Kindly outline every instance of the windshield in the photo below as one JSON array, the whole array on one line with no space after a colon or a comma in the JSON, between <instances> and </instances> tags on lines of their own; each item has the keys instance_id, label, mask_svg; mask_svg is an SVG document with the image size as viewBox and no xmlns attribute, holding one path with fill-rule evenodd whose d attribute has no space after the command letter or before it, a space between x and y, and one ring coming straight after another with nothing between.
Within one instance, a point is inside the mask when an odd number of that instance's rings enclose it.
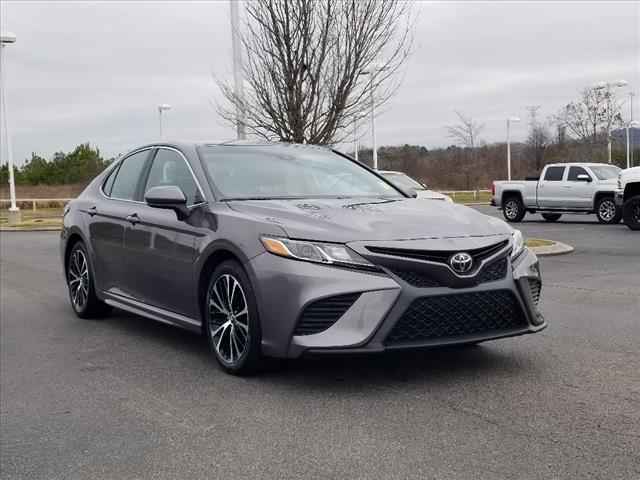
<instances>
[{"instance_id":1,"label":"windshield","mask_svg":"<svg viewBox=\"0 0 640 480\"><path fill-rule=\"evenodd\" d=\"M615 166L604 165L602 166L590 166L590 168L599 180L604 180L616 178L621 170L621 169Z\"/></svg>"},{"instance_id":2,"label":"windshield","mask_svg":"<svg viewBox=\"0 0 640 480\"><path fill-rule=\"evenodd\" d=\"M367 196L400 198L401 194L389 184L353 161L324 148L302 147L277 145L279 146L206 146L199 148L200 155L213 183L225 199L252 199L334 197L362 197Z\"/></svg>"},{"instance_id":3,"label":"windshield","mask_svg":"<svg viewBox=\"0 0 640 480\"><path fill-rule=\"evenodd\" d=\"M404 189L425 190L425 187L417 181L403 173L393 172L380 172L382 176L396 185Z\"/></svg>"}]
</instances>

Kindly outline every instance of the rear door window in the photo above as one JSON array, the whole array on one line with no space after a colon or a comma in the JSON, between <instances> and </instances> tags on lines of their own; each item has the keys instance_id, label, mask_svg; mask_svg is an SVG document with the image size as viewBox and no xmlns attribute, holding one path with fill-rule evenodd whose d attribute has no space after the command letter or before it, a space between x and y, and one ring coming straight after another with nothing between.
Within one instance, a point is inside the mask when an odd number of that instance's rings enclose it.
<instances>
[{"instance_id":1,"label":"rear door window","mask_svg":"<svg viewBox=\"0 0 640 480\"><path fill-rule=\"evenodd\" d=\"M545 173L544 180L547 181L562 181L565 169L565 167L548 167Z\"/></svg>"},{"instance_id":2,"label":"rear door window","mask_svg":"<svg viewBox=\"0 0 640 480\"><path fill-rule=\"evenodd\" d=\"M123 162L118 171L111 189L110 196L115 199L128 200L138 200L138 188L149 152L149 150L144 150L133 154L123 160Z\"/></svg>"}]
</instances>

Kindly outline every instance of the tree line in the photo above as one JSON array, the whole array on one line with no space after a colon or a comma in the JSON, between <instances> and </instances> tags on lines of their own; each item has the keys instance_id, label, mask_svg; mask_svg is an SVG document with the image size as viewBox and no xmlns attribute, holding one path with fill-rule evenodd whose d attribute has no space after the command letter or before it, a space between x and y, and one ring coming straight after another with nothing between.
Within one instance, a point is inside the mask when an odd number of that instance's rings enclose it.
<instances>
[{"instance_id":1,"label":"tree line","mask_svg":"<svg viewBox=\"0 0 640 480\"><path fill-rule=\"evenodd\" d=\"M78 145L73 151L68 153L62 152L55 153L52 158L48 160L33 152L30 159L20 167L14 169L15 182L19 185L61 185L81 183L87 183L111 163L114 159L104 159L97 147L93 147L88 143ZM0 167L0 183L4 189L8 181L8 168L5 164Z\"/></svg>"}]
</instances>

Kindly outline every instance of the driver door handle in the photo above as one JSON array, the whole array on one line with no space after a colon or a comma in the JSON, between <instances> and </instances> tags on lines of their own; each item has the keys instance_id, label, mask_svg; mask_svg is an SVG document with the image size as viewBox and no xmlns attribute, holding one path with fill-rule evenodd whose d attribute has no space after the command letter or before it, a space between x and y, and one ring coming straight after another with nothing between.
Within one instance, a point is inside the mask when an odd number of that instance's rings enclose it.
<instances>
[{"instance_id":1,"label":"driver door handle","mask_svg":"<svg viewBox=\"0 0 640 480\"><path fill-rule=\"evenodd\" d=\"M128 221L132 224L134 225L140 222L140 220L136 212L127 216L126 219Z\"/></svg>"},{"instance_id":2,"label":"driver door handle","mask_svg":"<svg viewBox=\"0 0 640 480\"><path fill-rule=\"evenodd\" d=\"M88 208L87 213L92 217L97 214L97 207L95 206L90 206L92 207Z\"/></svg>"}]
</instances>

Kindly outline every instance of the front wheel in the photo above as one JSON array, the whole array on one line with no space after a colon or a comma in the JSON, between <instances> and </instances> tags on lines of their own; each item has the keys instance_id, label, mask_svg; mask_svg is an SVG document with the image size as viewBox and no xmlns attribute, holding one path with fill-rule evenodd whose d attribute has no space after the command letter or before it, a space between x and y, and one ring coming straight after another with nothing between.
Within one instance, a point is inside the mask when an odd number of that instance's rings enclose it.
<instances>
[{"instance_id":1,"label":"front wheel","mask_svg":"<svg viewBox=\"0 0 640 480\"><path fill-rule=\"evenodd\" d=\"M249 279L241 265L235 261L225 261L216 268L210 278L205 302L205 331L211 351L220 365L226 372L237 375L247 375L256 372L261 358L261 332L255 296Z\"/></svg>"},{"instance_id":2,"label":"front wheel","mask_svg":"<svg viewBox=\"0 0 640 480\"><path fill-rule=\"evenodd\" d=\"M503 215L505 219L509 222L514 223L518 223L525 217L526 211L522 200L518 197L513 196L506 199L503 204Z\"/></svg>"},{"instance_id":3,"label":"front wheel","mask_svg":"<svg viewBox=\"0 0 640 480\"><path fill-rule=\"evenodd\" d=\"M640 230L640 194L631 198L624 203L623 210L623 216L624 222L630 229L635 231Z\"/></svg>"},{"instance_id":4,"label":"front wheel","mask_svg":"<svg viewBox=\"0 0 640 480\"><path fill-rule=\"evenodd\" d=\"M616 205L613 197L601 197L596 203L596 214L599 222L603 224L615 224L619 222L622 216L620 209Z\"/></svg>"},{"instance_id":5,"label":"front wheel","mask_svg":"<svg viewBox=\"0 0 640 480\"><path fill-rule=\"evenodd\" d=\"M548 222L555 222L561 218L562 214L550 213L543 213L541 214L542 218Z\"/></svg>"}]
</instances>

